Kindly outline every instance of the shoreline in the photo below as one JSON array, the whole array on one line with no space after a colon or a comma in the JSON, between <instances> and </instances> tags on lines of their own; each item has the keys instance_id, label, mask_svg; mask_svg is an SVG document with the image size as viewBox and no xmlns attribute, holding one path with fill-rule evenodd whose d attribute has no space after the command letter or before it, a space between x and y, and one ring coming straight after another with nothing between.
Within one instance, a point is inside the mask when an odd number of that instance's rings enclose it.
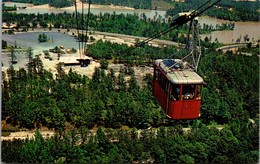
<instances>
[{"instance_id":1,"label":"shoreline","mask_svg":"<svg viewBox=\"0 0 260 164\"><path fill-rule=\"evenodd\" d=\"M29 5L25 8L30 10L39 9L51 9L49 10L53 9L68 10L74 10L75 8L74 4L73 6L71 6L60 8L56 8L49 5L51 4L35 5L31 3L26 3ZM103 5L95 4L91 4L91 8L102 8L100 9L104 8L117 9L132 10L136 10L135 8L124 6L116 6L112 4L110 5ZM82 9L82 2L81 4L80 0L76 0L78 1L77 3L77 7L78 9ZM88 4L84 4L84 8L86 8L86 10L89 6Z\"/></svg>"},{"instance_id":2,"label":"shoreline","mask_svg":"<svg viewBox=\"0 0 260 164\"><path fill-rule=\"evenodd\" d=\"M103 5L91 4L91 8L102 8L100 9L104 8L102 9L106 8L115 9L132 10L136 10L134 8L123 6L106 5ZM75 8L75 6L68 6L70 7L59 8L62 10L74 10ZM77 6L78 9L82 9L82 4L78 3ZM88 4L84 4L84 8L86 9L90 6ZM44 9L52 9L50 8L41 8Z\"/></svg>"},{"instance_id":3,"label":"shoreline","mask_svg":"<svg viewBox=\"0 0 260 164\"><path fill-rule=\"evenodd\" d=\"M56 8L52 7L48 4L39 5L35 6L36 5L30 4L32 5L25 8L30 10L35 9L54 9Z\"/></svg>"}]
</instances>

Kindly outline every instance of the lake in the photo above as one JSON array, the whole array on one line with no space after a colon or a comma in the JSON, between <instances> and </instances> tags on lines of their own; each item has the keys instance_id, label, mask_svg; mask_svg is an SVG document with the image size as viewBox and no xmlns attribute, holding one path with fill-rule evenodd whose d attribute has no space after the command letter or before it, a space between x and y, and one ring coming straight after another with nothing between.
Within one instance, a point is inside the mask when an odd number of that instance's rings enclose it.
<instances>
[{"instance_id":1,"label":"lake","mask_svg":"<svg viewBox=\"0 0 260 164\"><path fill-rule=\"evenodd\" d=\"M241 41L243 42L244 40L244 36L249 35L247 36L251 39L249 40L255 42L259 39L260 30L259 32L260 27L260 23L258 22L235 22L223 20L218 19L209 17L199 17L199 22L201 25L206 24L216 26L216 24L229 23L235 23L235 27L234 30L230 31L216 31L211 34L207 34L201 35L201 36L203 40L206 36L210 37L211 35L213 42L217 38L219 42L224 43L235 43L237 39L241 37ZM136 13L140 16L142 13L146 13L147 18L152 18L162 16L164 19L166 11L144 10L136 10L112 8L106 8L102 7L104 8L91 8L91 13L97 15L101 13L108 13L113 14L111 13L116 12L116 14L132 14ZM18 10L17 13L43 13L62 13L65 11L71 13L75 12L74 11L73 9L69 9L63 8L65 9L28 9ZM11 4L19 6L21 4L19 3L13 3L11 2L7 5L11 6Z\"/></svg>"},{"instance_id":2,"label":"lake","mask_svg":"<svg viewBox=\"0 0 260 164\"><path fill-rule=\"evenodd\" d=\"M229 23L235 23L235 25L234 30L230 31L217 31L213 32L210 34L201 35L203 39L207 36L211 36L213 42L217 38L219 42L224 43L236 43L236 40L241 37L241 41L244 42L244 36L248 35L248 36L250 39L250 41L255 42L259 39L260 35L260 23L256 22L235 22L223 20L218 19L209 17L199 17L199 22L202 26L205 22L205 24L213 25L215 28L216 24Z\"/></svg>"},{"instance_id":3,"label":"lake","mask_svg":"<svg viewBox=\"0 0 260 164\"><path fill-rule=\"evenodd\" d=\"M103 13L108 13L113 14L114 11L117 14L137 14L140 16L144 13L147 17L148 18L153 19L154 17L158 18L160 16L164 18L166 13L166 11L148 10L144 10L138 9L134 10L128 9L112 8L106 7L108 8L103 7L101 8L91 8L91 13L93 13L95 15L99 15L100 13L105 14ZM40 9L24 9L16 11L18 13L25 13L30 14L28 13L33 13L37 14L38 13L42 14L47 13L62 13L66 11L66 12L71 13L75 12L74 8L72 9L65 8L55 9L48 9L44 8ZM12 6L16 5L18 7L25 7L30 5L31 4L22 3L18 3L10 2L5 5L7 6ZM82 12L80 8L78 11L78 12ZM84 12L87 13L87 9L85 9Z\"/></svg>"}]
</instances>

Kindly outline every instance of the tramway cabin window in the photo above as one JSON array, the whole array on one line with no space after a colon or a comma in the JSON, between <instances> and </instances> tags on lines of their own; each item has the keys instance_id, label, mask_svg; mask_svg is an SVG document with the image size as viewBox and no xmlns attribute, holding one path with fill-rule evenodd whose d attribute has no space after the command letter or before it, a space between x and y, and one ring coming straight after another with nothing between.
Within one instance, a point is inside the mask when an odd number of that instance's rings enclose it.
<instances>
[{"instance_id":1,"label":"tramway cabin window","mask_svg":"<svg viewBox=\"0 0 260 164\"><path fill-rule=\"evenodd\" d=\"M182 88L178 85L172 85L172 88L170 97L172 101L178 101L180 96L180 88Z\"/></svg>"},{"instance_id":2,"label":"tramway cabin window","mask_svg":"<svg viewBox=\"0 0 260 164\"><path fill-rule=\"evenodd\" d=\"M194 99L195 95L195 85L183 85L182 90L182 100L189 100Z\"/></svg>"}]
</instances>

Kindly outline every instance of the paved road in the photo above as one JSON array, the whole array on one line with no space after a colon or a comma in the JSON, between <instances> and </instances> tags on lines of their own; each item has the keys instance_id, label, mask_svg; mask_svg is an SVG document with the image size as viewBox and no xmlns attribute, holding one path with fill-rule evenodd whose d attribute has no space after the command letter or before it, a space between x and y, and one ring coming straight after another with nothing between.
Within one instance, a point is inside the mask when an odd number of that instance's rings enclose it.
<instances>
[{"instance_id":1,"label":"paved road","mask_svg":"<svg viewBox=\"0 0 260 164\"><path fill-rule=\"evenodd\" d=\"M110 36L122 38L137 39L143 40L148 38L145 37L142 37L129 35L113 33L104 32L94 31L89 31L96 34ZM58 32L58 31L62 33L67 33L71 34L72 33L77 34L77 30L75 29L70 29L70 32L67 32L67 29L62 29L52 28L52 30L50 31L46 28L37 28L33 30L35 31L33 32ZM168 40L154 39L155 40L148 42L150 43L152 42L156 44L175 45L173 46L183 46L185 45L177 42L173 42ZM7 30L9 29L4 29L4 31Z\"/></svg>"},{"instance_id":2,"label":"paved road","mask_svg":"<svg viewBox=\"0 0 260 164\"><path fill-rule=\"evenodd\" d=\"M248 46L245 44L236 44L238 45L234 45L224 46L216 49L217 51L221 50L222 51L226 51L230 49L239 48Z\"/></svg>"},{"instance_id":3,"label":"paved road","mask_svg":"<svg viewBox=\"0 0 260 164\"><path fill-rule=\"evenodd\" d=\"M143 37L128 35L123 34L111 33L106 32L92 31L96 34L111 36L122 38L126 38L137 39L144 40L148 38ZM155 39L152 41L151 42L160 44L171 45L177 46L184 45L179 43L166 40Z\"/></svg>"}]
</instances>

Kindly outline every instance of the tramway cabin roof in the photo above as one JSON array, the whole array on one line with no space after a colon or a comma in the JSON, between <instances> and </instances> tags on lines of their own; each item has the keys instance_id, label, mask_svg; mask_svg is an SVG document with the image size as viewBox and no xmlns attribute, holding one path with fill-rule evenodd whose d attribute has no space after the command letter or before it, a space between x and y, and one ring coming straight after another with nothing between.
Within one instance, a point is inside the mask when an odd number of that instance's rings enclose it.
<instances>
[{"instance_id":1,"label":"tramway cabin roof","mask_svg":"<svg viewBox=\"0 0 260 164\"><path fill-rule=\"evenodd\" d=\"M177 62L181 60L178 59L157 59L155 62L157 66L159 66L161 69L163 71L173 84L202 84L203 82L203 80L193 69L189 68L183 68L183 62L181 62L177 63ZM172 68L169 68L174 65L176 62L177 64Z\"/></svg>"}]
</instances>

